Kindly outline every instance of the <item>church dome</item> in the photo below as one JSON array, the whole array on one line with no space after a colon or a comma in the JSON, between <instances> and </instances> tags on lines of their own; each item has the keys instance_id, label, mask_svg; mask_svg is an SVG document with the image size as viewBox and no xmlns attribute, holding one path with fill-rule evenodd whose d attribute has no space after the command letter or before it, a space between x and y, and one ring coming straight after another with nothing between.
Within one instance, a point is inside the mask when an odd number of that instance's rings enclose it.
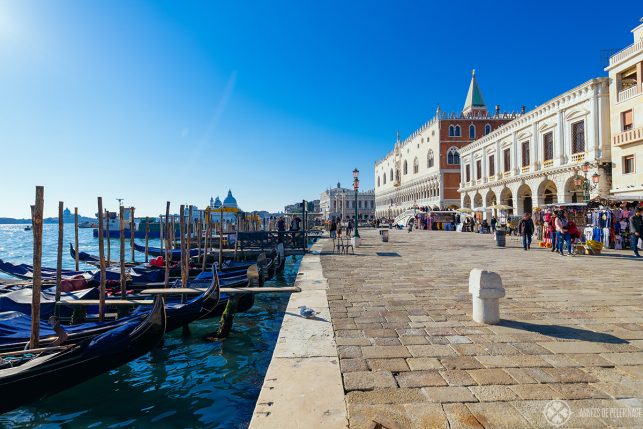
<instances>
[{"instance_id":1,"label":"church dome","mask_svg":"<svg viewBox=\"0 0 643 429\"><path fill-rule=\"evenodd\" d=\"M220 198L217 196L213 204L213 208L220 208L222 205Z\"/></svg>"},{"instance_id":2,"label":"church dome","mask_svg":"<svg viewBox=\"0 0 643 429\"><path fill-rule=\"evenodd\" d=\"M226 207L238 208L237 207L237 202L235 198L233 196L230 190L229 190L227 195L223 202L223 206Z\"/></svg>"}]
</instances>

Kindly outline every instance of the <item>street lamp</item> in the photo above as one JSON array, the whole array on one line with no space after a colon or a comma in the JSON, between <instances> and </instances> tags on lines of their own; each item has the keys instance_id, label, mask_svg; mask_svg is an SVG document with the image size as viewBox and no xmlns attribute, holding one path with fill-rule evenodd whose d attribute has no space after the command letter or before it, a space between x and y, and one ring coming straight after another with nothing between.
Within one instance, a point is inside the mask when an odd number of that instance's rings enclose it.
<instances>
[{"instance_id":1,"label":"street lamp","mask_svg":"<svg viewBox=\"0 0 643 429\"><path fill-rule=\"evenodd\" d=\"M574 182L577 188L578 189L582 188L583 192L584 202L587 203L590 198L590 191L596 189L600 181L600 175L597 173L593 173L591 183L588 177L588 175L590 168L590 162L585 162L581 167L584 174L584 178L577 174L576 179L575 177Z\"/></svg>"},{"instance_id":2,"label":"street lamp","mask_svg":"<svg viewBox=\"0 0 643 429\"><path fill-rule=\"evenodd\" d=\"M355 222L354 235L355 239L360 237L358 231L358 200L359 178L359 171L356 167L353 171L353 176L354 178L353 185L355 193Z\"/></svg>"}]
</instances>

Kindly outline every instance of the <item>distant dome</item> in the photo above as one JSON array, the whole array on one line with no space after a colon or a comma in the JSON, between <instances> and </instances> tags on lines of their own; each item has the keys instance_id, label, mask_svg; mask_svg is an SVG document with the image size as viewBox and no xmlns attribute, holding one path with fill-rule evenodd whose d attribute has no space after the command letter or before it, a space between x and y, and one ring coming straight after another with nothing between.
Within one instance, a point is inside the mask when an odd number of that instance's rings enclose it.
<instances>
[{"instance_id":1,"label":"distant dome","mask_svg":"<svg viewBox=\"0 0 643 429\"><path fill-rule=\"evenodd\" d=\"M226 207L237 208L237 202L235 198L233 196L230 190L229 190L227 195L223 202L223 206Z\"/></svg>"},{"instance_id":2,"label":"distant dome","mask_svg":"<svg viewBox=\"0 0 643 429\"><path fill-rule=\"evenodd\" d=\"M222 205L220 198L217 196L213 204L213 208L220 208Z\"/></svg>"}]
</instances>

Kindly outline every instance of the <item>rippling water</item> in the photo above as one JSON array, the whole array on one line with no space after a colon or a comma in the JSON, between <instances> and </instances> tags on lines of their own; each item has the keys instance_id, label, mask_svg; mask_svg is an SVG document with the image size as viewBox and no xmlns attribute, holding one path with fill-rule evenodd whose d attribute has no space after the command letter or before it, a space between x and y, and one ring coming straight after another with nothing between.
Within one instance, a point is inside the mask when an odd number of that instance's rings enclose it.
<instances>
[{"instance_id":1,"label":"rippling water","mask_svg":"<svg viewBox=\"0 0 643 429\"><path fill-rule=\"evenodd\" d=\"M191 335L183 338L181 329L165 336L163 344L144 356L123 366L49 398L0 416L0 426L10 428L25 427L54 428L116 428L125 427L148 428L244 428L248 425L277 339L288 297L284 294L263 294L257 296L254 307L247 313L236 316L232 336L221 343L207 343L199 339L217 328L218 320L199 321L191 324ZM19 225L0 225L0 259L16 262L31 263L32 234ZM57 225L44 225L43 265L55 267L56 259ZM288 258L285 271L266 284L273 286L291 285L295 280L300 259ZM89 229L81 229L79 239L81 250L97 254L97 241ZM66 247L64 253L64 267L73 268L74 263ZM65 227L66 241L73 241L73 225ZM115 259L118 245L113 241L113 255ZM150 240L151 245L158 245L158 241ZM142 259L142 254L137 252L136 259ZM126 258L132 254L126 249Z\"/></svg>"}]
</instances>

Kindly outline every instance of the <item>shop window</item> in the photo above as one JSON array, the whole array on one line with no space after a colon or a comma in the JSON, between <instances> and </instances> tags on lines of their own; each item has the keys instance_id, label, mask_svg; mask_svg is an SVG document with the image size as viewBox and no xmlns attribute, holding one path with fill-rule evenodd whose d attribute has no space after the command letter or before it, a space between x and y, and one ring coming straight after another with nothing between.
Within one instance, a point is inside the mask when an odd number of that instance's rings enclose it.
<instances>
[{"instance_id":1,"label":"shop window","mask_svg":"<svg viewBox=\"0 0 643 429\"><path fill-rule=\"evenodd\" d=\"M574 154L583 153L585 150L585 129L584 125L585 125L584 121L580 121L572 124L572 153Z\"/></svg>"},{"instance_id":2,"label":"shop window","mask_svg":"<svg viewBox=\"0 0 643 429\"><path fill-rule=\"evenodd\" d=\"M475 127L472 123L469 127L469 138L471 139L475 139L476 135L476 132Z\"/></svg>"},{"instance_id":3,"label":"shop window","mask_svg":"<svg viewBox=\"0 0 643 429\"><path fill-rule=\"evenodd\" d=\"M456 147L452 147L448 150L447 157L447 164L454 165L459 165L460 163L460 156L458 151Z\"/></svg>"},{"instance_id":4,"label":"shop window","mask_svg":"<svg viewBox=\"0 0 643 429\"><path fill-rule=\"evenodd\" d=\"M634 173L634 155L632 154L633 155L628 155L623 157L623 174L630 174Z\"/></svg>"},{"instance_id":5,"label":"shop window","mask_svg":"<svg viewBox=\"0 0 643 429\"><path fill-rule=\"evenodd\" d=\"M482 178L482 167L481 160L477 160L476 163L476 179L479 180Z\"/></svg>"},{"instance_id":6,"label":"shop window","mask_svg":"<svg viewBox=\"0 0 643 429\"><path fill-rule=\"evenodd\" d=\"M432 150L429 150L429 151L427 155L427 166L428 168L432 168L434 165L434 154Z\"/></svg>"},{"instance_id":7,"label":"shop window","mask_svg":"<svg viewBox=\"0 0 643 429\"><path fill-rule=\"evenodd\" d=\"M629 110L625 112L622 112L621 116L622 122L622 131L627 131L632 129L633 127L633 117L632 110Z\"/></svg>"},{"instance_id":8,"label":"shop window","mask_svg":"<svg viewBox=\"0 0 643 429\"><path fill-rule=\"evenodd\" d=\"M529 141L524 141L526 142L522 142L521 146L522 158L522 167L526 167L529 166L530 162L529 143Z\"/></svg>"},{"instance_id":9,"label":"shop window","mask_svg":"<svg viewBox=\"0 0 643 429\"><path fill-rule=\"evenodd\" d=\"M494 176L495 174L495 157L494 155L490 155L488 159L488 164L489 176Z\"/></svg>"},{"instance_id":10,"label":"shop window","mask_svg":"<svg viewBox=\"0 0 643 429\"><path fill-rule=\"evenodd\" d=\"M484 130L485 135L490 134L492 130L492 128L490 124L486 124Z\"/></svg>"},{"instance_id":11,"label":"shop window","mask_svg":"<svg viewBox=\"0 0 643 429\"><path fill-rule=\"evenodd\" d=\"M511 169L511 157L510 148L508 148L503 151L503 171L508 173Z\"/></svg>"},{"instance_id":12,"label":"shop window","mask_svg":"<svg viewBox=\"0 0 643 429\"><path fill-rule=\"evenodd\" d=\"M544 161L548 161L553 160L553 132L548 132L543 135L543 157Z\"/></svg>"}]
</instances>

